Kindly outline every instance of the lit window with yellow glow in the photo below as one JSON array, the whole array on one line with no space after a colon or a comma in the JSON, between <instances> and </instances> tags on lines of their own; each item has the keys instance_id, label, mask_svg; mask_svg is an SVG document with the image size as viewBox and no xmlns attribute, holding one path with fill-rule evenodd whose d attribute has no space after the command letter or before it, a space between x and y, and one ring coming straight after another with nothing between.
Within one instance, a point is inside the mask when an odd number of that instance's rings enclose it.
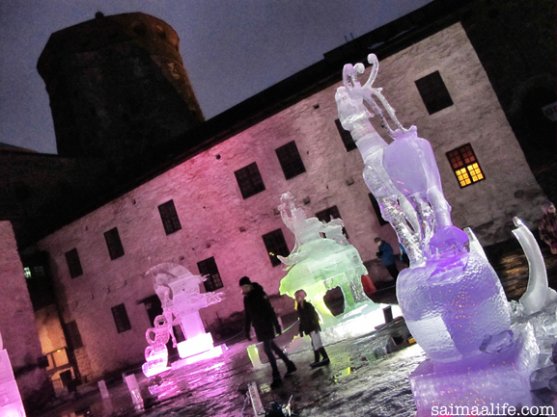
<instances>
[{"instance_id":1,"label":"lit window with yellow glow","mask_svg":"<svg viewBox=\"0 0 557 417\"><path fill-rule=\"evenodd\" d=\"M485 176L478 162L474 152L470 144L467 144L447 152L447 156L451 165L453 171L461 188L463 188L485 179Z\"/></svg>"}]
</instances>

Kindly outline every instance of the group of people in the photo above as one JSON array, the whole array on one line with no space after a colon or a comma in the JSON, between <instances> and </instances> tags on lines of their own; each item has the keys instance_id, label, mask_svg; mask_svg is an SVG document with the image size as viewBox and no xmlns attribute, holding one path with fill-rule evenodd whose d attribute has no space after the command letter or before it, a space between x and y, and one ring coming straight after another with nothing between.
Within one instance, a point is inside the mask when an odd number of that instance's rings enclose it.
<instances>
[{"instance_id":1,"label":"group of people","mask_svg":"<svg viewBox=\"0 0 557 417\"><path fill-rule=\"evenodd\" d=\"M283 361L286 367L285 378L297 370L296 366L275 342L274 338L282 333L282 329L268 296L260 284L253 282L249 277L243 276L239 282L244 298L245 334L247 339L251 341L251 327L253 326L257 340L263 344L264 351L269 360L272 370L272 377L271 388L276 388L282 386L282 379L275 354ZM315 360L309 365L313 368L329 365L330 360L321 340L319 316L312 304L306 300L307 294L302 288L295 292L296 308L299 319L299 336L310 335ZM394 279L399 275L395 255L391 246L380 238L375 238L378 248L377 255ZM403 248L401 246L401 261L408 264Z\"/></svg>"},{"instance_id":2,"label":"group of people","mask_svg":"<svg viewBox=\"0 0 557 417\"><path fill-rule=\"evenodd\" d=\"M282 329L267 295L260 284L251 281L249 277L244 276L240 279L239 284L244 295L245 328L246 338L251 341L251 327L253 326L257 340L263 343L264 351L268 358L272 369L272 377L271 388L276 388L282 386L282 380L274 353L286 364L286 376L290 375L297 370L296 366L274 341L275 336L282 334ZM305 299L307 295L304 290L300 289L295 294L299 323L299 332L301 337L305 334L310 336L315 357L315 361L309 365L313 368L328 365L330 361L321 341L320 334L319 316L311 303Z\"/></svg>"}]
</instances>

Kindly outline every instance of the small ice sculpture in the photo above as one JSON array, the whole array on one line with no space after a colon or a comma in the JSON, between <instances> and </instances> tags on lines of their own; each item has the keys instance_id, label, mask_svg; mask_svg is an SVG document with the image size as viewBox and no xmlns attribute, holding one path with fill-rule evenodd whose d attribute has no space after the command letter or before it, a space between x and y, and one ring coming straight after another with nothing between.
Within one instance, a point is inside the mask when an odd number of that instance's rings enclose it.
<instances>
[{"instance_id":1,"label":"small ice sculpture","mask_svg":"<svg viewBox=\"0 0 557 417\"><path fill-rule=\"evenodd\" d=\"M167 365L168 363L168 351L166 345L173 334L172 326L167 321L166 315L157 315L154 320L154 327L147 329L145 335L148 345L145 351L145 358L146 362L143 364L142 369L145 376L150 377L158 374L170 369Z\"/></svg>"},{"instance_id":2,"label":"small ice sculpture","mask_svg":"<svg viewBox=\"0 0 557 417\"><path fill-rule=\"evenodd\" d=\"M529 376L535 366L538 350L531 324L511 327L510 310L500 282L472 231L466 233L452 224L449 205L443 194L439 173L431 146L428 141L418 136L416 127L404 128L379 88L372 87L378 71L378 59L372 54L367 57L372 67L368 80L362 85L357 78L365 72L363 64L345 65L343 72L343 86L337 89L336 98L339 118L344 128L350 131L364 161L364 180L379 203L382 215L394 228L410 259L410 268L401 271L397 283L397 298L410 331L430 359L421 364L410 378L418 410L418 416L429 416L432 405L455 404L475 406L498 402L527 404L529 400ZM532 289L521 302L531 312L547 301L534 283ZM374 115L378 115L392 140L388 146L369 121ZM524 229L514 233L523 240Z\"/></svg>"},{"instance_id":3,"label":"small ice sculpture","mask_svg":"<svg viewBox=\"0 0 557 417\"><path fill-rule=\"evenodd\" d=\"M163 339L168 341L167 335L172 338L174 344L178 349L179 356L184 359L184 364L191 363L204 359L219 356L222 352L222 346L214 346L211 334L206 332L198 310L222 301L223 292L200 293L200 285L205 281L201 276L192 274L188 269L182 266L170 263L163 263L150 269L145 275L152 277L156 293L160 299L163 310L163 314L155 319L155 327L147 330L146 337L154 342L149 344L154 347L146 353L147 363L158 363L157 367L162 368L162 364L167 356L166 349L161 347ZM180 325L186 340L177 343L172 328L176 324Z\"/></svg>"},{"instance_id":4,"label":"small ice sculpture","mask_svg":"<svg viewBox=\"0 0 557 417\"><path fill-rule=\"evenodd\" d=\"M315 217L307 218L302 208L297 207L293 196L290 192L282 194L279 209L283 221L295 236L295 246L288 257L278 257L287 267L287 274L281 281L279 291L281 295L285 294L293 298L296 291L303 288L325 322L326 327L331 321L332 315L324 302L323 297L327 291L338 286L342 290L345 301L344 313L352 312L361 302L369 300L363 292L361 281L362 275L366 275L367 271L361 260L358 252L347 240L342 232L343 224L341 219L334 219L327 223L323 223Z\"/></svg>"},{"instance_id":5,"label":"small ice sculpture","mask_svg":"<svg viewBox=\"0 0 557 417\"><path fill-rule=\"evenodd\" d=\"M0 416L11 417L25 417L26 415L18 388L8 354L6 349L3 349L2 337L0 332Z\"/></svg>"}]
</instances>

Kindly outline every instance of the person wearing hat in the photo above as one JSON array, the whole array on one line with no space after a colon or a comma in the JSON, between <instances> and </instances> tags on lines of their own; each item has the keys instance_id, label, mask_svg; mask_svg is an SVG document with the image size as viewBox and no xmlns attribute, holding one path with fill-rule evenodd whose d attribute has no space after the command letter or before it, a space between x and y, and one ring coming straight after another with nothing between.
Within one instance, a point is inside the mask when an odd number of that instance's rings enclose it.
<instances>
[{"instance_id":1,"label":"person wearing hat","mask_svg":"<svg viewBox=\"0 0 557 417\"><path fill-rule=\"evenodd\" d=\"M271 304L267 295L259 284L250 280L246 275L240 279L239 284L244 295L245 330L247 339L251 341L250 332L251 325L253 327L258 341L263 343L264 350L269 360L272 370L272 379L271 388L276 388L282 385L282 381L273 351L282 359L287 368L286 377L297 369L295 365L279 347L274 343L275 331L279 336L282 331L275 312Z\"/></svg>"}]
</instances>

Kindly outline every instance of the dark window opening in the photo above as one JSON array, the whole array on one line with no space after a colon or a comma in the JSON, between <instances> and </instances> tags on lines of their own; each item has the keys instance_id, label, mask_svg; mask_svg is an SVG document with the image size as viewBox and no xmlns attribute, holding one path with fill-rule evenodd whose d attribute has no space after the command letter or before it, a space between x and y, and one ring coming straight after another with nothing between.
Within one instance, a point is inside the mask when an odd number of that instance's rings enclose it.
<instances>
[{"instance_id":1,"label":"dark window opening","mask_svg":"<svg viewBox=\"0 0 557 417\"><path fill-rule=\"evenodd\" d=\"M124 255L124 251L117 228L114 228L104 233L105 239L111 260L118 258Z\"/></svg>"},{"instance_id":2,"label":"dark window opening","mask_svg":"<svg viewBox=\"0 0 557 417\"><path fill-rule=\"evenodd\" d=\"M243 197L245 199L260 192L265 190L265 186L256 163L255 162L239 170L235 171L235 175Z\"/></svg>"},{"instance_id":3,"label":"dark window opening","mask_svg":"<svg viewBox=\"0 0 557 417\"><path fill-rule=\"evenodd\" d=\"M275 151L286 179L292 178L306 171L302 160L295 142L292 141L276 149Z\"/></svg>"},{"instance_id":4,"label":"dark window opening","mask_svg":"<svg viewBox=\"0 0 557 417\"><path fill-rule=\"evenodd\" d=\"M316 213L315 215L320 221L324 222L328 222L333 219L341 219L341 216L339 211L336 205L323 210ZM348 238L347 230L343 227L342 231L344 235Z\"/></svg>"},{"instance_id":5,"label":"dark window opening","mask_svg":"<svg viewBox=\"0 0 557 417\"><path fill-rule=\"evenodd\" d=\"M66 261L71 278L74 278L82 275L83 272L78 252L76 248L75 248L65 253Z\"/></svg>"},{"instance_id":6,"label":"dark window opening","mask_svg":"<svg viewBox=\"0 0 557 417\"><path fill-rule=\"evenodd\" d=\"M281 229L277 229L262 236L265 246L271 262L274 267L281 264L281 262L276 255L288 256L290 252L288 249L283 233Z\"/></svg>"},{"instance_id":7,"label":"dark window opening","mask_svg":"<svg viewBox=\"0 0 557 417\"><path fill-rule=\"evenodd\" d=\"M114 320L118 334L123 332L131 329L131 326L127 312L124 304L120 304L112 307L111 309Z\"/></svg>"},{"instance_id":8,"label":"dark window opening","mask_svg":"<svg viewBox=\"0 0 557 417\"><path fill-rule=\"evenodd\" d=\"M223 287L223 283L215 261L214 257L210 257L197 263L200 275L206 276L206 280L204 283L205 290L208 292L214 291L218 289Z\"/></svg>"},{"instance_id":9,"label":"dark window opening","mask_svg":"<svg viewBox=\"0 0 557 417\"><path fill-rule=\"evenodd\" d=\"M347 151L350 151L356 149L357 147L355 142L351 135L351 133L343 128L339 119L335 119L335 124L339 133L343 143Z\"/></svg>"},{"instance_id":10,"label":"dark window opening","mask_svg":"<svg viewBox=\"0 0 557 417\"><path fill-rule=\"evenodd\" d=\"M446 153L448 159L451 165L451 167L456 177L460 187L463 188L485 179L485 176L481 168L473 150L470 144L467 144L452 150Z\"/></svg>"},{"instance_id":11,"label":"dark window opening","mask_svg":"<svg viewBox=\"0 0 557 417\"><path fill-rule=\"evenodd\" d=\"M158 208L161 218L166 235L173 233L181 229L181 225L173 200L169 200L169 201L158 206Z\"/></svg>"},{"instance_id":12,"label":"dark window opening","mask_svg":"<svg viewBox=\"0 0 557 417\"><path fill-rule=\"evenodd\" d=\"M81 337L76 321L73 321L66 323L66 332L68 345L70 349L76 349L82 347L83 345Z\"/></svg>"},{"instance_id":13,"label":"dark window opening","mask_svg":"<svg viewBox=\"0 0 557 417\"><path fill-rule=\"evenodd\" d=\"M429 114L435 113L445 108L453 105L452 99L441 77L440 73L437 71L415 81L415 83L424 103Z\"/></svg>"}]
</instances>

